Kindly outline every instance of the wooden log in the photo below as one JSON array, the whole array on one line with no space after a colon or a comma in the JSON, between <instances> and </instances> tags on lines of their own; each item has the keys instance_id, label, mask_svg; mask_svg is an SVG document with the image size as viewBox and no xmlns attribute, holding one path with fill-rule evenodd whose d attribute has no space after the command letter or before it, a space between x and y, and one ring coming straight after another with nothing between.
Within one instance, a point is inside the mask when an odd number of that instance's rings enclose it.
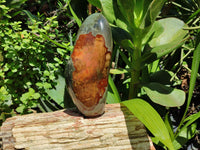
<instances>
[{"instance_id":1,"label":"wooden log","mask_svg":"<svg viewBox=\"0 0 200 150\"><path fill-rule=\"evenodd\" d=\"M7 119L3 124L1 128L1 132L3 149L8 150L20 149L39 150L73 150L78 149L82 150L87 149L93 150L96 149L103 150L107 149L112 150L119 150L123 149L127 150L132 149L141 150L152 149L152 143L150 142L144 126L135 116L131 114L129 110L124 106L120 104L108 104L105 108L105 112L102 116L94 118L84 118L76 109L70 110L63 110L54 112L46 113L38 113L12 117Z\"/></svg>"}]
</instances>

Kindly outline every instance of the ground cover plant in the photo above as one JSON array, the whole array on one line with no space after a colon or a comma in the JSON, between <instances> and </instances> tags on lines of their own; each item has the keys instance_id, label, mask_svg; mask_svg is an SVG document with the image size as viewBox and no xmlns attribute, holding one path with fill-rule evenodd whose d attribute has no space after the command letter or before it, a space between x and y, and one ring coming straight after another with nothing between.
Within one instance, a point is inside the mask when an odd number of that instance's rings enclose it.
<instances>
[{"instance_id":1,"label":"ground cover plant","mask_svg":"<svg viewBox=\"0 0 200 150\"><path fill-rule=\"evenodd\" d=\"M107 103L122 103L146 126L153 141L157 148L168 149L175 149L198 148L200 144L199 139L199 131L200 105L199 101L200 93L200 89L199 85L200 81L199 69L200 55L200 26L199 22L200 18L200 4L198 0L171 1L161 0L96 0L80 1L76 0L48 1L36 1L32 2L27 0L15 1L8 1L0 0L0 7L0 101L1 123L8 117L15 115L36 112L46 112L74 106L70 99L65 88L65 66L72 50L77 31L83 20L90 14L95 12L99 12L103 14L109 22L111 27L114 41L114 46L109 81L109 86L107 99Z\"/></svg>"}]
</instances>

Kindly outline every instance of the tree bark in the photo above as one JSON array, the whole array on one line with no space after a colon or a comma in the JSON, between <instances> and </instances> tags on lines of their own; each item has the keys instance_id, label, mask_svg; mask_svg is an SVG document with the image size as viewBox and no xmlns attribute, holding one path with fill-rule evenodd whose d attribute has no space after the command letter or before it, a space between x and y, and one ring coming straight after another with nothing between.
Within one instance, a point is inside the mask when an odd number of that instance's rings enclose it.
<instances>
[{"instance_id":1,"label":"tree bark","mask_svg":"<svg viewBox=\"0 0 200 150\"><path fill-rule=\"evenodd\" d=\"M81 150L88 149L92 150L96 149L103 150L119 150L123 149L126 150L133 149L140 150L153 149L152 143L149 139L144 126L126 107L120 104L108 104L105 108L105 112L102 116L94 118L86 118L81 115L76 109L56 111L57 112L43 113L37 113L20 116L16 116L8 119L4 122L1 128L1 132L3 149L8 150L26 149L33 150Z\"/></svg>"}]
</instances>

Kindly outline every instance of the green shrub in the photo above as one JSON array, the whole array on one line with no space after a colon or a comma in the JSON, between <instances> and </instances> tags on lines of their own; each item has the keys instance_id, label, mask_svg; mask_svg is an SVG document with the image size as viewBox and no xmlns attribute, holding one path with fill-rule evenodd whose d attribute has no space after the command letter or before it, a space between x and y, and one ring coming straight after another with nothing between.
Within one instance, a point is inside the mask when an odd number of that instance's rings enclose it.
<instances>
[{"instance_id":1,"label":"green shrub","mask_svg":"<svg viewBox=\"0 0 200 150\"><path fill-rule=\"evenodd\" d=\"M30 12L26 11L22 11L21 14L28 21L24 22L18 21L13 21L12 17L9 14L9 8L4 5L0 3L1 12L3 12L1 16L0 25L0 85L0 96L6 93L7 96L0 97L1 114L4 112L10 112L10 109L16 110L18 114L30 113L32 108L37 108L39 107L42 111L41 103L43 104L47 101L51 100L46 91L55 87L58 75L59 74L64 72L64 66L72 48L69 41L64 37L67 36L63 34L57 29L58 25L57 16L47 17L46 19L42 20L39 15L34 17ZM64 42L61 44L57 42L58 39Z\"/></svg>"}]
</instances>

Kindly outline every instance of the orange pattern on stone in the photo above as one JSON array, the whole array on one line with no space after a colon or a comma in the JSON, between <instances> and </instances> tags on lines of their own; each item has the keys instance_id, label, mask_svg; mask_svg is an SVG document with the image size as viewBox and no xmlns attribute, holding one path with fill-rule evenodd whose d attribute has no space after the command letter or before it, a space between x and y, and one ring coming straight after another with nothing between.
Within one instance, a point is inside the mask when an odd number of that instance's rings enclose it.
<instances>
[{"instance_id":1,"label":"orange pattern on stone","mask_svg":"<svg viewBox=\"0 0 200 150\"><path fill-rule=\"evenodd\" d=\"M72 79L73 83L72 84L73 90L77 99L81 101L85 106L90 107L97 105L99 101L103 96L105 92L106 88L108 84L108 77L110 61L111 57L111 53L107 51L107 49L105 45L105 40L103 36L99 34L95 36L93 36L91 32L87 34L81 34L76 42L73 52L71 56L75 70L72 74Z\"/></svg>"}]
</instances>

